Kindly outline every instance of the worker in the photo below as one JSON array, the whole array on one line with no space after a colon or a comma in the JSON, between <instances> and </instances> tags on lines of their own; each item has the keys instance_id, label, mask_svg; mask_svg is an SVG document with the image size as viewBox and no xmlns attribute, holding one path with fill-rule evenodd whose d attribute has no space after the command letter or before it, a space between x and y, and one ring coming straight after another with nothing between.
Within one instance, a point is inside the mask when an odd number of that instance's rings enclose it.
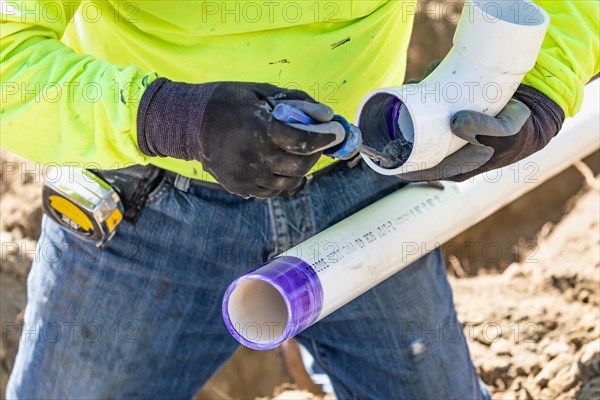
<instances>
[{"instance_id":1,"label":"worker","mask_svg":"<svg viewBox=\"0 0 600 400\"><path fill-rule=\"evenodd\" d=\"M7 388L8 399L87 398L190 398L238 347L221 320L221 298L232 279L407 184L403 179L378 175L356 159L339 162L321 155L340 133L331 115L353 116L362 98L372 89L400 84L404 80L408 44L417 3L413 0L331 1L155 1L3 0L0 55L2 80L1 145L35 162L53 165L72 165L92 170L116 189L125 204L124 221L116 229L116 234L100 248L65 229L48 216L44 217L37 252L28 280L28 298L19 350ZM458 323L440 251L432 251L399 273L297 336L328 375L339 398L490 398L470 359L467 342ZM457 180L510 164L544 147L581 105L584 85L598 70L598 1L535 1L550 14L551 24L536 65L498 119L464 111L451 120L454 133L485 150L487 160L476 169L438 178ZM317 122L307 126L287 125L272 118L270 110L281 101L301 109Z\"/></svg>"}]
</instances>

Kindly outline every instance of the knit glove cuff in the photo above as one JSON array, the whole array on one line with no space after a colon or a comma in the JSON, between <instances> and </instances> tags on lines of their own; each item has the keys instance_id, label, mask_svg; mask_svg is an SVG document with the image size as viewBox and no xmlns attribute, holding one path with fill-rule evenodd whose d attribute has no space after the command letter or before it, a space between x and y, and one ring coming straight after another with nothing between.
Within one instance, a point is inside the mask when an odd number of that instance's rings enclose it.
<instances>
[{"instance_id":1,"label":"knit glove cuff","mask_svg":"<svg viewBox=\"0 0 600 400\"><path fill-rule=\"evenodd\" d=\"M137 115L137 130L138 146L143 153L149 156L171 157L186 160L198 160L200 156L200 131L204 114L210 97L219 83L193 84L171 81L165 78L158 78L148 87L142 96Z\"/></svg>"},{"instance_id":2,"label":"knit glove cuff","mask_svg":"<svg viewBox=\"0 0 600 400\"><path fill-rule=\"evenodd\" d=\"M522 102L530 108L535 131L541 134L550 136L548 141L558 133L562 127L565 119L565 114L562 108L554 101L541 91L527 85L521 84L518 88L513 97Z\"/></svg>"}]
</instances>

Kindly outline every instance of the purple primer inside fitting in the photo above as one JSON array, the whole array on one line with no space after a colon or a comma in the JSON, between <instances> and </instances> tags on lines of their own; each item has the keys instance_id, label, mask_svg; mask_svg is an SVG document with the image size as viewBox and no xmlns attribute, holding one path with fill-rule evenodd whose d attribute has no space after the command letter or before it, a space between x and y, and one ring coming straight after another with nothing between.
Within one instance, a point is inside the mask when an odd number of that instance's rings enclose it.
<instances>
[{"instance_id":1,"label":"purple primer inside fitting","mask_svg":"<svg viewBox=\"0 0 600 400\"><path fill-rule=\"evenodd\" d=\"M394 140L398 140L398 128L397 123L399 114L399 110L402 103L401 100L396 97L393 97L388 104L386 111L386 124L390 139Z\"/></svg>"},{"instance_id":2,"label":"purple primer inside fitting","mask_svg":"<svg viewBox=\"0 0 600 400\"><path fill-rule=\"evenodd\" d=\"M389 140L383 147L382 152L389 156L390 160L379 161L380 166L387 168L395 168L400 166L408 160L412 152L413 147L413 143L405 138L398 125L399 112L403 103L398 97L392 97L389 101L385 110L385 122Z\"/></svg>"},{"instance_id":3,"label":"purple primer inside fitting","mask_svg":"<svg viewBox=\"0 0 600 400\"><path fill-rule=\"evenodd\" d=\"M245 346L257 350L266 350L274 348L286 340L294 336L314 323L322 311L323 301L323 288L317 275L310 265L300 258L288 256L282 256L274 259L260 266L254 270L236 279L228 288L225 293L222 305L223 318L228 330L235 339ZM250 280L257 280L265 282L276 288L283 298L287 309L287 324L281 336L267 343L257 343L246 339L236 330L237 326L232 322L229 313L229 299L236 288L242 283Z\"/></svg>"}]
</instances>

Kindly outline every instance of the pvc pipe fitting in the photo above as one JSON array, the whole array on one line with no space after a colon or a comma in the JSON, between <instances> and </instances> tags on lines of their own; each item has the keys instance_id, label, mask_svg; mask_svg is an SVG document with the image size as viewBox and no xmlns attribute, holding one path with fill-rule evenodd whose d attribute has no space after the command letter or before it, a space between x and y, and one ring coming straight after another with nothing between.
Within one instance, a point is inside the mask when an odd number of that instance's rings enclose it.
<instances>
[{"instance_id":1,"label":"pvc pipe fitting","mask_svg":"<svg viewBox=\"0 0 600 400\"><path fill-rule=\"evenodd\" d=\"M391 143L399 157L398 164L391 168L385 168L363 154L364 161L373 169L384 175L393 175L430 168L438 164L446 157L464 146L467 142L453 135L450 126L451 117L458 111L471 110L494 116L508 103L525 75L534 66L549 23L549 15L540 7L529 0L467 0L453 40L454 46L438 67L420 83L375 90L366 96L358 110L357 121L362 132L364 144L380 151Z\"/></svg>"},{"instance_id":2,"label":"pvc pipe fitting","mask_svg":"<svg viewBox=\"0 0 600 400\"><path fill-rule=\"evenodd\" d=\"M599 149L600 79L586 86L583 106L577 117L566 121L560 134L543 150L513 165L493 172L490 176L482 175L461 183L443 182L443 190L424 184L408 185L347 218L234 281L225 292L222 307L224 321L231 335L245 346L259 350L271 349L338 309L456 235L537 186L575 162ZM532 166L535 173L535 179L531 180Z\"/></svg>"}]
</instances>

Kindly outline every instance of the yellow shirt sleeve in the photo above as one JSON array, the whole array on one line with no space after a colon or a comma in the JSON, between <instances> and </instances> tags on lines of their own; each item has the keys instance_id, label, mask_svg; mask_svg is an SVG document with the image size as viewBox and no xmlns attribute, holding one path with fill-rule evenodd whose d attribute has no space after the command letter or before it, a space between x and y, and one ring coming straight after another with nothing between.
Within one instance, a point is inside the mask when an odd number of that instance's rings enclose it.
<instances>
[{"instance_id":1,"label":"yellow shirt sleeve","mask_svg":"<svg viewBox=\"0 0 600 400\"><path fill-rule=\"evenodd\" d=\"M537 4L547 11L551 18L550 25L534 69L525 76L523 83L542 91L562 107L567 117L573 116L579 111L583 98L583 87L600 69L600 0L534 0Z\"/></svg>"},{"instance_id":2,"label":"yellow shirt sleeve","mask_svg":"<svg viewBox=\"0 0 600 400\"><path fill-rule=\"evenodd\" d=\"M152 73L148 74L134 65L118 66L85 54L79 54L60 41L68 24L82 5L79 0L34 0L2 1L0 13L0 74L1 78L0 121L0 145L36 162L67 164L90 168L117 168L136 163L145 163L146 159L137 146L136 119L138 104L145 87L157 77ZM96 3L86 3L86 12L81 18L95 18Z\"/></svg>"}]
</instances>

